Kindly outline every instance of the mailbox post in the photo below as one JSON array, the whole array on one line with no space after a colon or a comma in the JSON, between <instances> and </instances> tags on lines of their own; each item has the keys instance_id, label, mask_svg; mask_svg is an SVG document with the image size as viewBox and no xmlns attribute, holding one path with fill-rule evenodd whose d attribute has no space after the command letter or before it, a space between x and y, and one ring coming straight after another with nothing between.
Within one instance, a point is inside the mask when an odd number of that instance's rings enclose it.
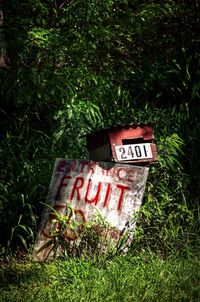
<instances>
[{"instance_id":1,"label":"mailbox post","mask_svg":"<svg viewBox=\"0 0 200 302\"><path fill-rule=\"evenodd\" d=\"M126 229L130 233L128 242L130 243L132 239L134 226L131 222L134 214L139 211L142 201L149 170L148 167L157 162L158 158L157 151L152 123L135 123L133 124L129 124L113 126L95 131L86 135L87 147L89 154L89 159L98 162L104 161L114 163L115 165L120 164L125 170L128 166L135 170L140 169L140 176L136 174L135 182L132 183L132 191L134 196L139 196L139 200L137 209L134 205L134 199L132 199L132 217L127 218L127 225L132 226ZM137 185L139 178L143 185L138 187Z\"/></svg>"}]
</instances>

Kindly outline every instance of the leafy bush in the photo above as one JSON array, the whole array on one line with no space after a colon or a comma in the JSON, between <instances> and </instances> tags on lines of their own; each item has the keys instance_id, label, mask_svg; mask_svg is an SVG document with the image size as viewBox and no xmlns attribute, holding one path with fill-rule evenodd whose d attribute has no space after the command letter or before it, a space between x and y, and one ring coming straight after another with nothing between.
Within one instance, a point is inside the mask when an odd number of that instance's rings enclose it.
<instances>
[{"instance_id":1,"label":"leafy bush","mask_svg":"<svg viewBox=\"0 0 200 302\"><path fill-rule=\"evenodd\" d=\"M160 249L164 254L171 249L178 249L184 244L194 244L199 227L199 152L199 89L200 85L199 62L199 29L197 4L194 0L189 7L187 1L165 1L161 4L156 1L75 1L64 1L60 7L48 1L12 1L3 2L5 42L11 63L10 68L0 70L1 78L1 103L0 120L1 130L0 137L1 177L0 182L1 202L0 206L1 226L4 232L1 244L8 253L20 246L27 249L33 242L42 208L41 203L45 201L54 161L56 157L83 158L87 157L84 135L96 128L121 123L154 122L155 135L158 143L159 163L150 169L150 175L133 247L137 245Z\"/></svg>"}]
</instances>

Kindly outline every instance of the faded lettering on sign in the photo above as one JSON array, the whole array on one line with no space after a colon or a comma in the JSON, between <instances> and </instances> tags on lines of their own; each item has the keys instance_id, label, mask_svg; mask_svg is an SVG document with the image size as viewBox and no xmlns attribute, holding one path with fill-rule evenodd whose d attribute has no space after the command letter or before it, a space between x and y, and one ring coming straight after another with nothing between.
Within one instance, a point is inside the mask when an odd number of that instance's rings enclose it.
<instances>
[{"instance_id":1,"label":"faded lettering on sign","mask_svg":"<svg viewBox=\"0 0 200 302\"><path fill-rule=\"evenodd\" d=\"M105 220L113 227L121 232L128 226L131 228L134 213L138 211L141 205L144 190L148 173L148 168L144 167L102 162L97 163L85 160L79 160L57 159L55 165L49 191L47 203L54 211L50 211L47 207L44 213L43 218L36 243L35 249L51 237L52 222L56 217L56 213L67 216L65 234L66 240L76 240L81 232L85 222L92 221L98 211ZM75 229L67 228L67 224L72 214L76 222ZM56 226L59 231L61 222L57 221Z\"/></svg>"}]
</instances>

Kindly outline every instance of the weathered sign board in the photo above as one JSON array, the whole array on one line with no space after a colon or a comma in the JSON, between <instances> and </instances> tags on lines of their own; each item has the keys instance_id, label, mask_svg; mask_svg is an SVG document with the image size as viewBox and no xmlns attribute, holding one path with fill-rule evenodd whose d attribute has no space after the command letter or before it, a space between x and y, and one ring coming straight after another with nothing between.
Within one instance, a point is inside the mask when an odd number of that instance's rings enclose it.
<instances>
[{"instance_id":1,"label":"weathered sign board","mask_svg":"<svg viewBox=\"0 0 200 302\"><path fill-rule=\"evenodd\" d=\"M131 236L134 226L134 214L140 209L148 173L148 168L146 167L112 163L108 162L96 162L85 160L56 159L55 165L49 190L47 201L47 205L44 210L34 249L33 258L38 261L43 261L48 258L50 251L50 246L46 243L51 242L53 227L55 229L56 212L63 217L69 217L66 221L64 232L64 238L69 241L78 240L81 236L81 232L85 223L95 221L97 214L101 216L102 220L107 222L114 231L113 236L117 241L123 232L127 229ZM74 228L69 227L69 222L72 215L76 223ZM59 221L56 221L56 226L59 230Z\"/></svg>"}]
</instances>

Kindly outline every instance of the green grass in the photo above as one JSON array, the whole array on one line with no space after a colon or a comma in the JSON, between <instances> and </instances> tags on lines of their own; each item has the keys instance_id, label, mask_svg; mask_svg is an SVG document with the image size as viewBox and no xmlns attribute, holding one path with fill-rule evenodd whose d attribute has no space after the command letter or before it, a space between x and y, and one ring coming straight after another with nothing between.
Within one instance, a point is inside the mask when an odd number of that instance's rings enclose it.
<instances>
[{"instance_id":1,"label":"green grass","mask_svg":"<svg viewBox=\"0 0 200 302\"><path fill-rule=\"evenodd\" d=\"M124 257L117 257L110 261L99 263L77 259L58 260L48 264L40 264L36 263L20 264L14 263L7 267L1 268L1 292L0 301L10 301L17 302L22 301L26 302L33 301L55 301L53 302L62 301L108 301L112 302L133 301L200 301L200 263L198 257L194 257L186 259L178 258L170 258L166 260L153 256L148 256L136 257L127 255Z\"/></svg>"}]
</instances>

